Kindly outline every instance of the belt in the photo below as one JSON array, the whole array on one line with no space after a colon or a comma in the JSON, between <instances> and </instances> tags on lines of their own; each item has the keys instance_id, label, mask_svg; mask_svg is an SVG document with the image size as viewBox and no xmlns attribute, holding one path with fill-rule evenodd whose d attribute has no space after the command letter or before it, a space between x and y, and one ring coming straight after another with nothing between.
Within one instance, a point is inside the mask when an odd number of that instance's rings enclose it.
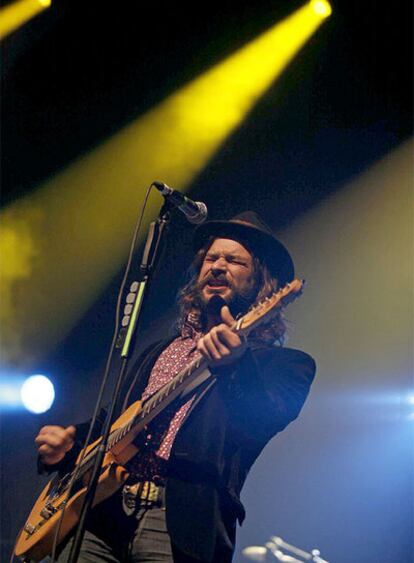
<instances>
[{"instance_id":1,"label":"belt","mask_svg":"<svg viewBox=\"0 0 414 563\"><path fill-rule=\"evenodd\" d=\"M158 485L151 481L142 481L133 484L124 486L122 492L124 507L130 510L138 508L163 507L165 503L165 487L162 485Z\"/></svg>"}]
</instances>

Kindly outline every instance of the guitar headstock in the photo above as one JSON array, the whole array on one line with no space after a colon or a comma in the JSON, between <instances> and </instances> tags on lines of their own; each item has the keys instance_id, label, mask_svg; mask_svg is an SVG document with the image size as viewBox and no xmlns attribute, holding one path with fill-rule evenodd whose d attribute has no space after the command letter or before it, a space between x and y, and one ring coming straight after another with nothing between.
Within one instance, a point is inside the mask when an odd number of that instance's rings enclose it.
<instances>
[{"instance_id":1,"label":"guitar headstock","mask_svg":"<svg viewBox=\"0 0 414 563\"><path fill-rule=\"evenodd\" d=\"M302 294L304 286L304 280L295 279L250 310L237 321L236 330L240 330L246 333L250 332L252 329L266 321L269 321L278 311L281 308L292 302Z\"/></svg>"}]
</instances>

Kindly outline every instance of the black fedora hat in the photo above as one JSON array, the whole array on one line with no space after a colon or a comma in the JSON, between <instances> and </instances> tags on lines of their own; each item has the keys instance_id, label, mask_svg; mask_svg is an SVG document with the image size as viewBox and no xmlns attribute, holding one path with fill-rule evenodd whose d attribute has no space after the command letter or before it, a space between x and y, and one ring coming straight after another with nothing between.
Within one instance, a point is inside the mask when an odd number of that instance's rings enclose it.
<instances>
[{"instance_id":1,"label":"black fedora hat","mask_svg":"<svg viewBox=\"0 0 414 563\"><path fill-rule=\"evenodd\" d=\"M270 228L261 219L258 214L252 211L245 211L226 221L221 220L213 221L207 221L196 228L194 238L194 245L196 252L208 241L209 237L234 239L242 243L245 242L258 257L264 261L269 268L272 274L278 278L280 285L283 285L293 280L294 276L294 264L290 254L283 244L276 238Z\"/></svg>"}]
</instances>

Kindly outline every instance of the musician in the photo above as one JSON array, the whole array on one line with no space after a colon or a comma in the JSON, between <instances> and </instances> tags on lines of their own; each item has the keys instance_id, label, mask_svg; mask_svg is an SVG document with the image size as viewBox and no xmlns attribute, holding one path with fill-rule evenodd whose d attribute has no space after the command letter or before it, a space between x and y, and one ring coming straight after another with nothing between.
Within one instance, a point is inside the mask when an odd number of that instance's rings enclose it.
<instances>
[{"instance_id":1,"label":"musician","mask_svg":"<svg viewBox=\"0 0 414 563\"><path fill-rule=\"evenodd\" d=\"M282 347L286 326L280 312L263 326L259 326L247 340L232 330L236 318L294 278L294 266L291 256L269 228L255 213L248 211L228 221L210 221L197 228L195 236L195 258L192 265L193 277L180 293L179 334L169 341L155 344L146 351L131 370L123 392L124 407L141 398L147 398L183 369L198 353L204 357L216 378L203 384L197 392L155 419L143 437L140 451L127 465L130 476L124 488L93 509L89 518L79 562L126 562L225 563L231 561L235 542L236 522L242 523L245 513L239 495L249 470L268 441L297 417L308 394L315 371L314 360L304 352ZM63 471L75 459L87 427L80 425L67 427L44 426L36 438L42 469ZM59 563L66 561L72 539L68 538L60 548Z\"/></svg>"}]
</instances>

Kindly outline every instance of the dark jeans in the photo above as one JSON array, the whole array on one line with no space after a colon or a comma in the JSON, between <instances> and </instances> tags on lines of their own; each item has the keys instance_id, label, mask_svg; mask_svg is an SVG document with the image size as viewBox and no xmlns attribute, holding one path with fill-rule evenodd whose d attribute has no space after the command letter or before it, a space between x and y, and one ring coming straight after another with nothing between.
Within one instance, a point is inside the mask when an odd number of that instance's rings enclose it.
<instances>
[{"instance_id":1,"label":"dark jeans","mask_svg":"<svg viewBox=\"0 0 414 563\"><path fill-rule=\"evenodd\" d=\"M79 558L78 563L99 563L103 562L118 563L173 563L173 558L171 544L165 522L165 510L161 508L153 508L139 511L137 515L137 524L135 533L122 535L118 542L106 541L91 531L86 530ZM72 543L72 538L65 546L58 559L58 563L67 563Z\"/></svg>"},{"instance_id":2,"label":"dark jeans","mask_svg":"<svg viewBox=\"0 0 414 563\"><path fill-rule=\"evenodd\" d=\"M172 547L166 524L165 507L138 508L133 515L126 515L122 505L121 495L117 494L92 511L92 515L88 523L78 560L79 563L197 563L194 559L180 553ZM70 537L64 545L57 559L57 563L67 563L70 555L73 537Z\"/></svg>"}]
</instances>

